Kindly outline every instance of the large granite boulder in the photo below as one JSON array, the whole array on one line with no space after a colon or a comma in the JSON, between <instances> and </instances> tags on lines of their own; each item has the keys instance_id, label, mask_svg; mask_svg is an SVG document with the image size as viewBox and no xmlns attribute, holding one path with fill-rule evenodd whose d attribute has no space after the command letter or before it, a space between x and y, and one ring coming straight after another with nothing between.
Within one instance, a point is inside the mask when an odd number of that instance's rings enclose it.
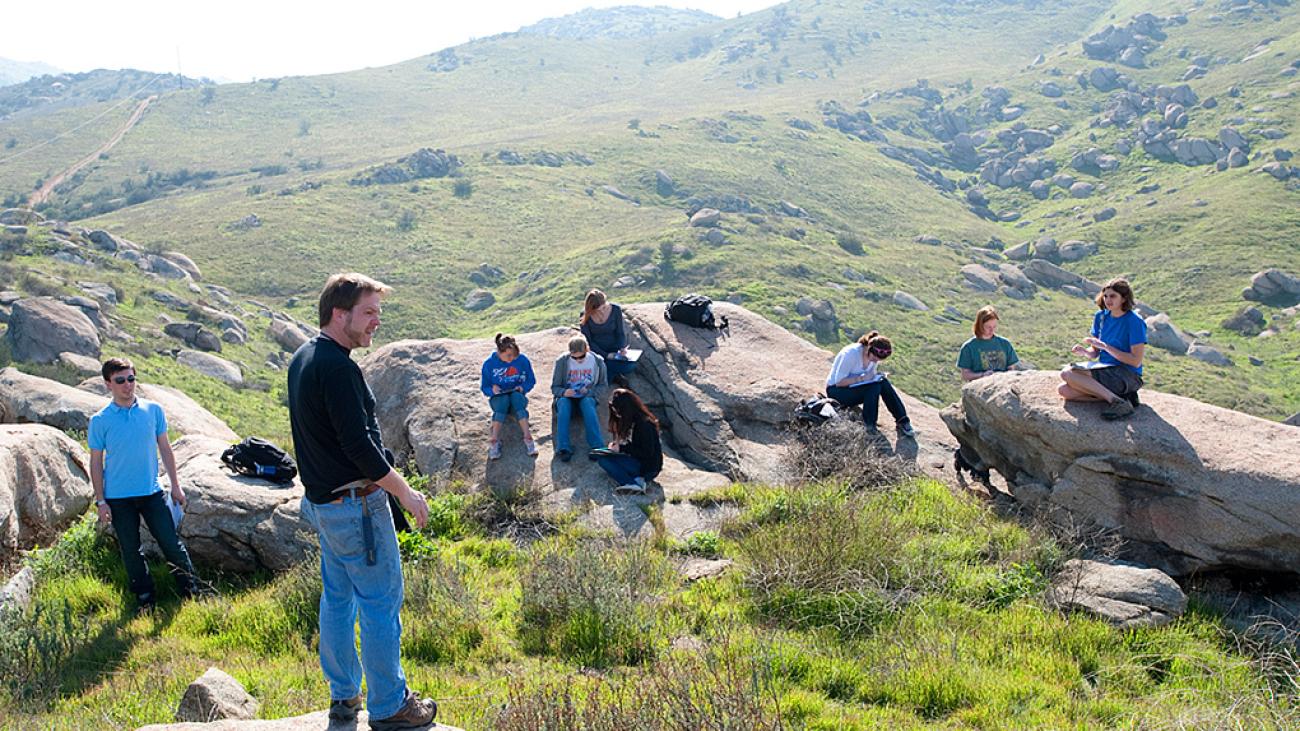
<instances>
[{"instance_id":1,"label":"large granite boulder","mask_svg":"<svg viewBox=\"0 0 1300 731\"><path fill-rule=\"evenodd\" d=\"M53 380L23 373L11 367L0 370L0 423L31 423L44 424L62 430L87 431L90 417L106 405L108 394L101 377L90 377L74 388ZM137 396L158 402L163 408L168 420L169 430L183 435L199 434L234 442L239 437L223 422L179 390L161 385L137 382Z\"/></svg>"},{"instance_id":2,"label":"large granite boulder","mask_svg":"<svg viewBox=\"0 0 1300 731\"><path fill-rule=\"evenodd\" d=\"M1161 313L1145 318L1145 322L1148 329L1148 344L1179 355L1185 355L1194 342L1193 338L1174 324L1167 314Z\"/></svg>"},{"instance_id":3,"label":"large granite boulder","mask_svg":"<svg viewBox=\"0 0 1300 731\"><path fill-rule=\"evenodd\" d=\"M93 497L87 466L88 456L80 445L55 428L38 424L0 425L0 557L42 542L46 543L85 511Z\"/></svg>"},{"instance_id":4,"label":"large granite boulder","mask_svg":"<svg viewBox=\"0 0 1300 731\"><path fill-rule=\"evenodd\" d=\"M1060 378L1053 372L1021 372L1003 374L965 384L961 402L943 411L943 418L954 435L1006 478L1013 495L1024 485L1024 495L1066 510L1085 521L1120 533L1133 560L1177 576L1203 570L1232 568L1294 573L1300 565L1300 429L1184 398L1143 389L1139 412L1124 421L1103 421L1099 403L1064 403L1055 392Z\"/></svg>"},{"instance_id":5,"label":"large granite boulder","mask_svg":"<svg viewBox=\"0 0 1300 731\"><path fill-rule=\"evenodd\" d=\"M138 381L136 391L138 396L158 403L163 408L169 431L182 435L201 435L228 442L238 441L240 437L224 422L180 390L166 386ZM77 389L98 395L106 399L109 395L101 377L91 377L77 385Z\"/></svg>"},{"instance_id":6,"label":"large granite boulder","mask_svg":"<svg viewBox=\"0 0 1300 731\"><path fill-rule=\"evenodd\" d=\"M263 568L278 571L288 568L301 560L316 544L316 533L301 516L299 508L304 489L296 480L291 486L281 487L267 481L235 474L221 463L220 455L230 444L226 441L203 436L185 436L173 444L180 484L189 500L180 527L180 534L194 562L232 572L247 573Z\"/></svg>"},{"instance_id":7,"label":"large granite boulder","mask_svg":"<svg viewBox=\"0 0 1300 731\"><path fill-rule=\"evenodd\" d=\"M665 466L649 499L674 498L726 483L731 479L779 479L786 431L797 402L824 389L824 377L834 356L739 306L715 302L715 314L730 318L729 332L707 331L664 321L662 303L625 306L631 345L644 351L630 384L664 422ZM603 514L597 524L612 522L626 534L648 529L642 511L612 495L613 482L595 465L583 459L581 428L576 417L570 429L578 453L570 464L552 459L552 405L548 387L553 361L566 350L572 329L560 328L517 336L522 351L532 362L539 384L529 398L530 420L541 450L537 459L525 456L517 425L508 422L503 431L503 457L498 461L486 461L490 412L478 386L482 362L494 349L488 340L399 341L376 350L361 363L378 401L377 410L386 445L413 461L424 474L447 476L458 474L499 492L526 486L541 491L544 503L555 508L584 509L591 500ZM949 463L954 446L932 406L903 396L922 441L903 440L893 449L936 475ZM668 531L680 534L716 524L716 516L685 503L663 505ZM606 409L601 405L601 425L605 428Z\"/></svg>"},{"instance_id":8,"label":"large granite boulder","mask_svg":"<svg viewBox=\"0 0 1300 731\"><path fill-rule=\"evenodd\" d=\"M103 397L83 391L53 380L23 373L12 367L0 369L0 423L31 423L47 425L60 430L85 431L88 427L90 416L102 409L108 401Z\"/></svg>"},{"instance_id":9,"label":"large granite boulder","mask_svg":"<svg viewBox=\"0 0 1300 731\"><path fill-rule=\"evenodd\" d=\"M79 308L70 306L50 297L23 298L13 303L8 325L7 337L13 360L40 363L51 363L57 360L60 353L69 352L96 358L100 356L100 340L94 322Z\"/></svg>"}]
</instances>

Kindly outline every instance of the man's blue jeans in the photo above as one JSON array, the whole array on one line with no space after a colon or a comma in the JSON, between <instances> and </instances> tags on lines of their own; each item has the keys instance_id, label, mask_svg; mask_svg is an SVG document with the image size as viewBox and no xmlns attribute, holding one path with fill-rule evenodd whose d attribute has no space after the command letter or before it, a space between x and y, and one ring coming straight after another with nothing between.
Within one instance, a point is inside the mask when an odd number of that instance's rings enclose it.
<instances>
[{"instance_id":1,"label":"man's blue jeans","mask_svg":"<svg viewBox=\"0 0 1300 731\"><path fill-rule=\"evenodd\" d=\"M334 701L353 698L360 693L363 667L367 683L367 708L373 718L383 719L398 713L406 699L407 685L400 661L400 611L405 593L399 551L386 491L378 490L362 498L344 497L341 502L317 505L303 497L301 508L304 518L316 528L320 541L322 592L319 608L320 662ZM363 501L368 505L374 527L375 565L368 566L362 529ZM356 627L359 613L361 638L360 662L356 652Z\"/></svg>"},{"instance_id":2,"label":"man's blue jeans","mask_svg":"<svg viewBox=\"0 0 1300 731\"><path fill-rule=\"evenodd\" d=\"M585 439L589 448L596 449L605 446L598 420L596 400L591 395L578 398L559 397L555 403L556 425L554 442L555 452L572 452L569 431L574 402L577 402L584 422Z\"/></svg>"},{"instance_id":3,"label":"man's blue jeans","mask_svg":"<svg viewBox=\"0 0 1300 731\"><path fill-rule=\"evenodd\" d=\"M170 566L182 596L187 596L195 591L194 569L187 551L179 539L173 518L162 492L158 491L148 496L106 499L111 513L112 526L116 535L128 577L130 589L142 605L152 603L156 600L154 583L141 549L140 522L142 517Z\"/></svg>"}]
</instances>

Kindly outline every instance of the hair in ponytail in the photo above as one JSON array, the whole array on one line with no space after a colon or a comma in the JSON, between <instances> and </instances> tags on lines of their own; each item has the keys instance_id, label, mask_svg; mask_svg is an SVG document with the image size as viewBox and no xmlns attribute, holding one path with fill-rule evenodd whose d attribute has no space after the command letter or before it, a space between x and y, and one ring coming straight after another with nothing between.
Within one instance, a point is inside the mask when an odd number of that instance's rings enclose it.
<instances>
[{"instance_id":1,"label":"hair in ponytail","mask_svg":"<svg viewBox=\"0 0 1300 731\"><path fill-rule=\"evenodd\" d=\"M893 347L890 339L882 335L877 330L872 330L859 338L857 342L869 351L873 352L881 359L886 358L892 351Z\"/></svg>"},{"instance_id":2,"label":"hair in ponytail","mask_svg":"<svg viewBox=\"0 0 1300 731\"><path fill-rule=\"evenodd\" d=\"M497 351L503 353L513 350L517 355L520 351L516 339L503 333L497 333L494 339Z\"/></svg>"}]
</instances>

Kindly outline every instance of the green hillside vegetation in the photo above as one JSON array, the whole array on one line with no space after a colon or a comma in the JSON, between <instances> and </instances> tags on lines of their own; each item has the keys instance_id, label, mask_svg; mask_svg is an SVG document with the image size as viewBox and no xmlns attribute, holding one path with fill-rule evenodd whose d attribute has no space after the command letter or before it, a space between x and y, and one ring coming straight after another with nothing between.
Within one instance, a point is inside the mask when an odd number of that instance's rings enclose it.
<instances>
[{"instance_id":1,"label":"green hillside vegetation","mask_svg":"<svg viewBox=\"0 0 1300 731\"><path fill-rule=\"evenodd\" d=\"M1063 616L1042 603L1045 579L1073 549L1042 532L993 517L985 507L929 480L858 492L834 481L787 487L744 486L697 499L734 503L741 513L719 533L696 533L690 540L621 545L564 524L525 546L493 537L502 517L527 515L528 507L445 488L433 501L431 527L402 541L408 583L403 614L403 653L409 681L441 700L440 720L466 728L743 728L752 729L999 728L1292 728L1296 722L1294 662L1224 633L1214 612L1196 606L1168 628L1117 632L1083 615ZM261 717L271 718L317 710L328 695L315 658L316 605L321 585L314 562L279 577L218 578L218 597L179 605L170 600L148 617L132 617L120 562L87 518L37 561L42 587L31 621L0 634L4 728L82 729L89 718L106 729L169 721L185 685L214 663L232 674L261 700ZM735 567L720 578L684 583L673 566L689 556L734 558Z\"/></svg>"},{"instance_id":2,"label":"green hillside vegetation","mask_svg":"<svg viewBox=\"0 0 1300 731\"><path fill-rule=\"evenodd\" d=\"M1300 410L1295 352L1298 336L1287 320L1272 339L1245 338L1218 326L1243 305L1238 292L1263 267L1300 270L1295 191L1248 166L1219 173L1148 158L1139 148L1102 179L1069 170L1070 155L1093 146L1107 150L1122 132L1090 127L1091 109L1108 95L1076 86L1073 73L1107 64L1083 58L1078 42L1089 33L1141 11L1173 14L1182 8L1158 3L974 3L930 6L793 2L732 20L665 18L662 32L639 38L647 21L574 19L574 41L550 26L480 40L391 67L320 77L297 77L166 94L111 154L58 194L47 212L86 223L185 250L215 279L262 299L300 296L299 315L310 320L310 297L326 274L343 267L371 271L398 287L381 337L473 336L570 322L581 292L631 274L644 282L614 293L620 301L662 299L689 289L742 297L747 305L798 331L798 317L780 315L802 296L831 300L844 327L839 342L864 329L881 328L900 341L895 376L905 389L938 404L954 399L953 353L968 334L963 320L991 300L1004 309L1004 331L1041 368L1066 361L1068 339L1085 334L1091 304L1049 290L1025 303L965 289L958 268L979 257L972 247L1010 245L1043 235L1096 240L1101 252L1067 268L1096 280L1127 273L1142 299L1234 355L1235 368L1152 352L1151 385L1275 419ZM984 186L991 210L1021 212L1015 223L986 222L969 212L961 190L942 192L877 146L822 125L821 105L834 101L851 112L861 101L892 144L937 151L925 88L942 95L942 110L975 110L986 83L1006 87L1029 127L1062 126L1055 144L1039 153L1080 178L1105 184L1096 197L1037 200L1022 190ZM1210 137L1234 117L1294 119L1295 98L1269 99L1289 82L1275 71L1298 52L1300 13L1283 6L1272 19L1212 20L1207 10L1190 13L1140 69L1121 68L1141 85L1176 82L1188 52L1238 60L1249 53L1266 27L1275 51L1248 62L1216 64L1192 84L1199 96L1225 100L1214 109L1196 109L1186 132ZM382 186L348 186L360 170L405 156L420 147L440 147L462 159L455 178ZM691 197L743 196L764 213L724 213L727 245L707 245L685 223ZM503 268L507 280L492 288L498 304L481 314L464 310L469 271L482 261ZM578 153L595 164L506 165L501 149L528 159L539 152ZM887 303L895 289L917 295L932 311L910 312ZM1066 88L1064 110L1036 90L1047 79ZM654 170L666 170L681 193L658 195ZM34 172L0 168L0 180L29 186ZM1233 85L1248 89L1243 112L1226 101ZM806 209L809 220L779 214L782 199ZM238 232L229 225L253 212L262 227ZM1119 215L1094 225L1091 213L1110 205ZM951 246L917 246L919 234L936 235ZM940 166L944 176L958 183L969 173ZM609 196L606 184L639 201L638 205ZM836 244L840 238L861 243L860 255ZM959 315L937 323L933 316L950 307ZM1252 138L1258 151L1285 145ZM1154 183L1160 192L1136 196L1137 188ZM806 132L787 125L792 118L812 124Z\"/></svg>"}]
</instances>

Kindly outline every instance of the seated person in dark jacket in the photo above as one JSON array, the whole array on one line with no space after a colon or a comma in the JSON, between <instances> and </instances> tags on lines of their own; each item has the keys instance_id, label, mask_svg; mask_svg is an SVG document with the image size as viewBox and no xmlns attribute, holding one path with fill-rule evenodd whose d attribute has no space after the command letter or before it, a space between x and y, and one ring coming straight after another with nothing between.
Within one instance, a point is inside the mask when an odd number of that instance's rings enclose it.
<instances>
[{"instance_id":1,"label":"seated person in dark jacket","mask_svg":"<svg viewBox=\"0 0 1300 731\"><path fill-rule=\"evenodd\" d=\"M655 478L662 470L663 458L658 421L634 392L627 389L615 389L611 395L608 424L612 439L608 447L613 453L600 456L597 463L617 482L620 491L644 493L647 481Z\"/></svg>"},{"instance_id":2,"label":"seated person in dark jacket","mask_svg":"<svg viewBox=\"0 0 1300 731\"><path fill-rule=\"evenodd\" d=\"M580 329L589 344L591 350L605 360L608 376L611 381L622 378L636 370L636 362L626 360L628 342L621 308L616 304L609 302L604 292L598 289L593 289L586 295Z\"/></svg>"}]
</instances>

